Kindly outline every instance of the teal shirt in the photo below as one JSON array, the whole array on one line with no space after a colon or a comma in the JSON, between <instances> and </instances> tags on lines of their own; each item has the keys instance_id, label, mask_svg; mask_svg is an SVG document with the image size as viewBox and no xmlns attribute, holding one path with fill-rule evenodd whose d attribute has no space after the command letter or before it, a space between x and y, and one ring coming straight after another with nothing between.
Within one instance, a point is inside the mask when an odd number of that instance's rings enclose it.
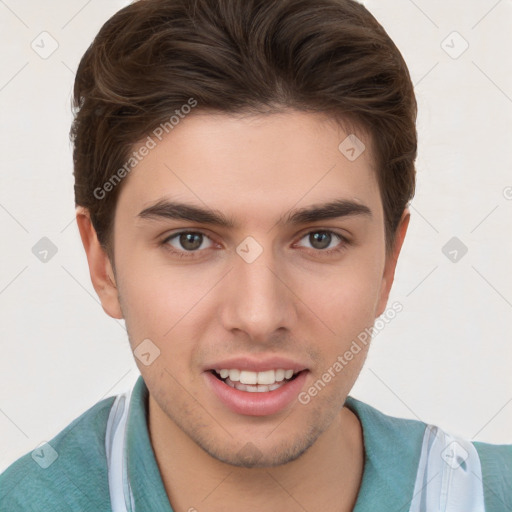
<instances>
[{"instance_id":1,"label":"teal shirt","mask_svg":"<svg viewBox=\"0 0 512 512\"><path fill-rule=\"evenodd\" d=\"M109 493L105 446L106 423L115 397L109 397L97 403L77 418L46 444L20 457L0 475L0 512L37 511L66 512L106 512L111 510ZM412 498L423 436L427 425L419 421L391 417L350 396L346 399L346 406L356 414L362 424L365 450L365 461L363 477L354 512L382 511L407 512ZM147 428L148 406L148 389L140 375L134 387L127 429L128 472L137 512L172 512L158 468ZM473 442L481 461L486 512L512 512L512 446ZM190 506L202 510L198 502Z\"/></svg>"}]
</instances>

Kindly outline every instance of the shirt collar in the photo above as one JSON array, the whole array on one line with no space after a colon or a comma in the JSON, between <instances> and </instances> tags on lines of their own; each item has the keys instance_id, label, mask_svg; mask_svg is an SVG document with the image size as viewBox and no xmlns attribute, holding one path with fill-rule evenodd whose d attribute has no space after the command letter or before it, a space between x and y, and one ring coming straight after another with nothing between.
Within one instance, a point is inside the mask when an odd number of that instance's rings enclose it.
<instances>
[{"instance_id":1,"label":"shirt collar","mask_svg":"<svg viewBox=\"0 0 512 512\"><path fill-rule=\"evenodd\" d=\"M370 506L377 509L385 503L386 509L399 511L406 510L412 498L417 468L420 456L422 440L426 424L420 421L397 418L386 415L366 404L348 395L345 404L358 418L362 425L365 456L363 476L355 507L353 512L362 512ZM150 510L154 512L173 512L158 468L154 451L150 441L147 421L149 392L143 379L140 375L133 388L127 424L127 454L128 474L133 494L136 510Z\"/></svg>"},{"instance_id":2,"label":"shirt collar","mask_svg":"<svg viewBox=\"0 0 512 512\"><path fill-rule=\"evenodd\" d=\"M408 511L413 495L416 476L426 424L420 421L393 417L384 414L371 406L348 395L345 404L358 418L362 425L365 455L364 472L355 507L353 512L362 512L368 510L394 510L398 512Z\"/></svg>"},{"instance_id":3,"label":"shirt collar","mask_svg":"<svg viewBox=\"0 0 512 512\"><path fill-rule=\"evenodd\" d=\"M134 500L136 510L150 510L154 512L173 512L158 468L154 451L150 441L147 421L148 417L148 404L149 392L143 379L140 375L133 388L127 424L127 469Z\"/></svg>"}]
</instances>

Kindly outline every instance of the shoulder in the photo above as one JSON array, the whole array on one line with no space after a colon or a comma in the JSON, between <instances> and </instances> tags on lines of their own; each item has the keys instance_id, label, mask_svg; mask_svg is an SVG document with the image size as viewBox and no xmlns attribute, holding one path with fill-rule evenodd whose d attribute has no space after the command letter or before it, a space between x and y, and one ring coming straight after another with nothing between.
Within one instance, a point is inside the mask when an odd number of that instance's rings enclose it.
<instances>
[{"instance_id":1,"label":"shoulder","mask_svg":"<svg viewBox=\"0 0 512 512\"><path fill-rule=\"evenodd\" d=\"M472 442L477 451L481 463L483 483L486 506L486 510L493 511L512 510L512 445L502 445L479 442Z\"/></svg>"},{"instance_id":2,"label":"shoulder","mask_svg":"<svg viewBox=\"0 0 512 512\"><path fill-rule=\"evenodd\" d=\"M34 511L52 510L52 512L68 511L95 511L110 510L105 448L104 444L106 427L110 409L115 397L109 397L98 402L83 413L49 441L22 456L11 464L0 476L0 510L19 511L27 510Z\"/></svg>"},{"instance_id":3,"label":"shoulder","mask_svg":"<svg viewBox=\"0 0 512 512\"><path fill-rule=\"evenodd\" d=\"M394 417L383 413L371 406L348 396L346 405L356 413L361 421L369 460L373 467L377 469L388 490L393 490L396 496L405 491L418 501L423 491L429 489L429 493L436 489L445 497L455 492L457 486L461 486L468 476L475 477L475 481L481 489L486 512L501 512L505 510L512 510L512 445L501 445L472 441L452 436L438 427L421 421ZM474 465L465 479L463 473L458 467L465 468L466 464L459 464L459 458L463 463L466 459ZM453 483L449 493L444 486ZM451 459L457 455L457 464ZM438 479L429 474L440 475ZM393 461L400 461L397 466ZM422 478L428 476L427 481Z\"/></svg>"},{"instance_id":4,"label":"shoulder","mask_svg":"<svg viewBox=\"0 0 512 512\"><path fill-rule=\"evenodd\" d=\"M363 432L365 456L365 467L357 510L379 509L384 502L386 510L398 510L402 509L406 500L413 495L415 480L422 447L422 441L427 425L422 421L395 417L388 415L367 404L349 396L344 404L357 415L361 423Z\"/></svg>"},{"instance_id":5,"label":"shoulder","mask_svg":"<svg viewBox=\"0 0 512 512\"><path fill-rule=\"evenodd\" d=\"M356 413L363 427L363 432L366 432L369 440L371 434L372 440L379 440L378 447L392 451L396 451L398 445L404 450L413 454L415 458L419 458L419 449L427 424L422 421L391 416L380 411L372 406L350 396L348 396L346 402L346 406Z\"/></svg>"}]
</instances>

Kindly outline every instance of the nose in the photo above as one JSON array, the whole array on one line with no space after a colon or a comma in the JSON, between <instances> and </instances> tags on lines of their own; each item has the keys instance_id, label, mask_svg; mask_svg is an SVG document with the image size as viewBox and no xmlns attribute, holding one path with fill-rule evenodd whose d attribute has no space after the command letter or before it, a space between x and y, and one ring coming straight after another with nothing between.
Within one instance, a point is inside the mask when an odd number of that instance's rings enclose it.
<instances>
[{"instance_id":1,"label":"nose","mask_svg":"<svg viewBox=\"0 0 512 512\"><path fill-rule=\"evenodd\" d=\"M255 261L249 262L245 260L237 254L234 255L233 268L226 277L222 292L224 296L221 301L221 307L220 318L224 328L229 331L242 331L255 343L265 344L271 342L272 336L279 330L291 330L297 318L296 304L297 298L290 287L282 264L278 265L271 250L264 250Z\"/></svg>"}]
</instances>

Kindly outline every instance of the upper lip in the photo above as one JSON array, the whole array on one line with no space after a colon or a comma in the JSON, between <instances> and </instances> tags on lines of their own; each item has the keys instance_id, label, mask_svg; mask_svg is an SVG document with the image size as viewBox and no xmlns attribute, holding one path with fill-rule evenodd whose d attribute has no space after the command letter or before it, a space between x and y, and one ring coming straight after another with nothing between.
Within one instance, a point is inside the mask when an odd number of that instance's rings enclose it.
<instances>
[{"instance_id":1,"label":"upper lip","mask_svg":"<svg viewBox=\"0 0 512 512\"><path fill-rule=\"evenodd\" d=\"M261 357L257 358L244 356L237 357L221 360L208 365L204 369L205 371L225 369L236 369L257 372L259 372L276 369L292 369L295 373L307 369L305 365L301 363L285 357L275 356Z\"/></svg>"}]
</instances>

